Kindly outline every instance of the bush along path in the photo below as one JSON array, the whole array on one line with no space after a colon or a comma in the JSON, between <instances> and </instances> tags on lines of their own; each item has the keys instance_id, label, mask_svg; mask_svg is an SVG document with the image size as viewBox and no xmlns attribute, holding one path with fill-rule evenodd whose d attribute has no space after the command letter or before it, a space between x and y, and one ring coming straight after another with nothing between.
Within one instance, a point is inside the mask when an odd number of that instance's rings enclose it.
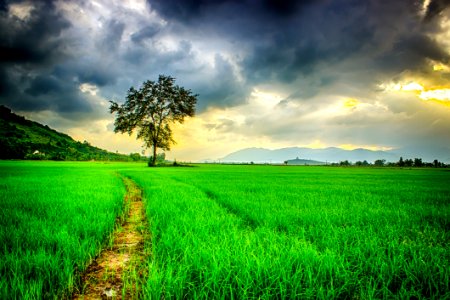
<instances>
[{"instance_id":1,"label":"bush along path","mask_svg":"<svg viewBox=\"0 0 450 300\"><path fill-rule=\"evenodd\" d=\"M142 192L138 186L131 180L124 177L123 180L126 187L127 191L124 201L125 209L125 216L122 220L122 226L118 226L114 233L111 242L108 246L88 267L81 277L81 283L78 290L73 294L73 299L136 299L141 298L142 284L147 272L147 260L150 253L144 249L152 249L144 244L151 242L150 241L147 221L145 217L145 208L142 198Z\"/></svg>"}]
</instances>

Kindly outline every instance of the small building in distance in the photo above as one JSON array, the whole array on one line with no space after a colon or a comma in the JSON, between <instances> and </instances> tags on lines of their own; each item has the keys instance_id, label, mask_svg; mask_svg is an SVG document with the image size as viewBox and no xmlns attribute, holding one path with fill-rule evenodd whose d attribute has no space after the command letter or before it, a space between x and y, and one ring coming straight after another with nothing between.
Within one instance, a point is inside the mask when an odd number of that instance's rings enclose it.
<instances>
[{"instance_id":1,"label":"small building in distance","mask_svg":"<svg viewBox=\"0 0 450 300\"><path fill-rule=\"evenodd\" d=\"M287 165L326 165L326 162L316 161L315 160L301 159L297 157L296 159L286 160L285 163Z\"/></svg>"}]
</instances>

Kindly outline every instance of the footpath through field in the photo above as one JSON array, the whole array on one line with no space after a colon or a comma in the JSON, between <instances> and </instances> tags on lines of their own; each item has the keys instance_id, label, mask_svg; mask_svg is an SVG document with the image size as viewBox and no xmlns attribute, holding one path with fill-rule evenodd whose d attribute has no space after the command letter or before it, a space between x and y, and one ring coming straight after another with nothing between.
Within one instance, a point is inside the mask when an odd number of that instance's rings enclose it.
<instances>
[{"instance_id":1,"label":"footpath through field","mask_svg":"<svg viewBox=\"0 0 450 300\"><path fill-rule=\"evenodd\" d=\"M73 299L122 299L139 298L139 294L141 289L140 280L146 273L145 261L148 255L145 250L144 244L148 237L147 222L145 216L145 208L142 199L142 190L131 180L124 177L123 181L126 187L127 191L124 201L125 209L125 215L120 226L114 231L112 242L89 266L82 276L82 282L78 291L74 292Z\"/></svg>"}]
</instances>

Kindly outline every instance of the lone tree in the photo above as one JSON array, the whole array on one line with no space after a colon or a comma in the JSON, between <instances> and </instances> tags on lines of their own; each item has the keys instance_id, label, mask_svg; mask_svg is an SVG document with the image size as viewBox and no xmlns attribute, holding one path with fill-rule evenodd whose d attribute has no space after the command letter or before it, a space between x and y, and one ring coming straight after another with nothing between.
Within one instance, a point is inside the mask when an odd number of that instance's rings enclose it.
<instances>
[{"instance_id":1,"label":"lone tree","mask_svg":"<svg viewBox=\"0 0 450 300\"><path fill-rule=\"evenodd\" d=\"M157 157L157 149L170 150L171 144L175 143L170 126L171 123L183 123L185 117L192 117L195 113L195 106L198 95L193 95L191 91L174 84L175 80L172 76L159 75L158 82L146 80L138 91L133 86L128 91L125 103L120 105L111 100L110 113L116 113L115 126L114 131L131 135L136 130L138 139L144 140L144 147L148 148L152 148L153 152L149 165L155 166Z\"/></svg>"}]
</instances>

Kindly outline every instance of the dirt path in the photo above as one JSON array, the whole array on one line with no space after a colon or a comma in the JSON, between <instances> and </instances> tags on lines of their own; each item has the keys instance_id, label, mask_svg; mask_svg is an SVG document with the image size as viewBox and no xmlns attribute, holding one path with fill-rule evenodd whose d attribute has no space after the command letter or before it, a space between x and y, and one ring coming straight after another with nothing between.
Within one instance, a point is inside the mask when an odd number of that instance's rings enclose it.
<instances>
[{"instance_id":1,"label":"dirt path","mask_svg":"<svg viewBox=\"0 0 450 300\"><path fill-rule=\"evenodd\" d=\"M113 244L104 250L91 264L82 276L82 283L81 290L77 292L73 295L73 299L138 299L141 288L140 280L146 272L146 265L145 261L148 257L148 253L145 253L145 249L150 247L144 247L144 242L149 241L148 236L148 225L145 216L145 210L142 200L142 192L134 182L127 178L123 178L124 184L126 185L127 193L124 200L125 206L129 211L121 227L117 228L113 235Z\"/></svg>"}]
</instances>

